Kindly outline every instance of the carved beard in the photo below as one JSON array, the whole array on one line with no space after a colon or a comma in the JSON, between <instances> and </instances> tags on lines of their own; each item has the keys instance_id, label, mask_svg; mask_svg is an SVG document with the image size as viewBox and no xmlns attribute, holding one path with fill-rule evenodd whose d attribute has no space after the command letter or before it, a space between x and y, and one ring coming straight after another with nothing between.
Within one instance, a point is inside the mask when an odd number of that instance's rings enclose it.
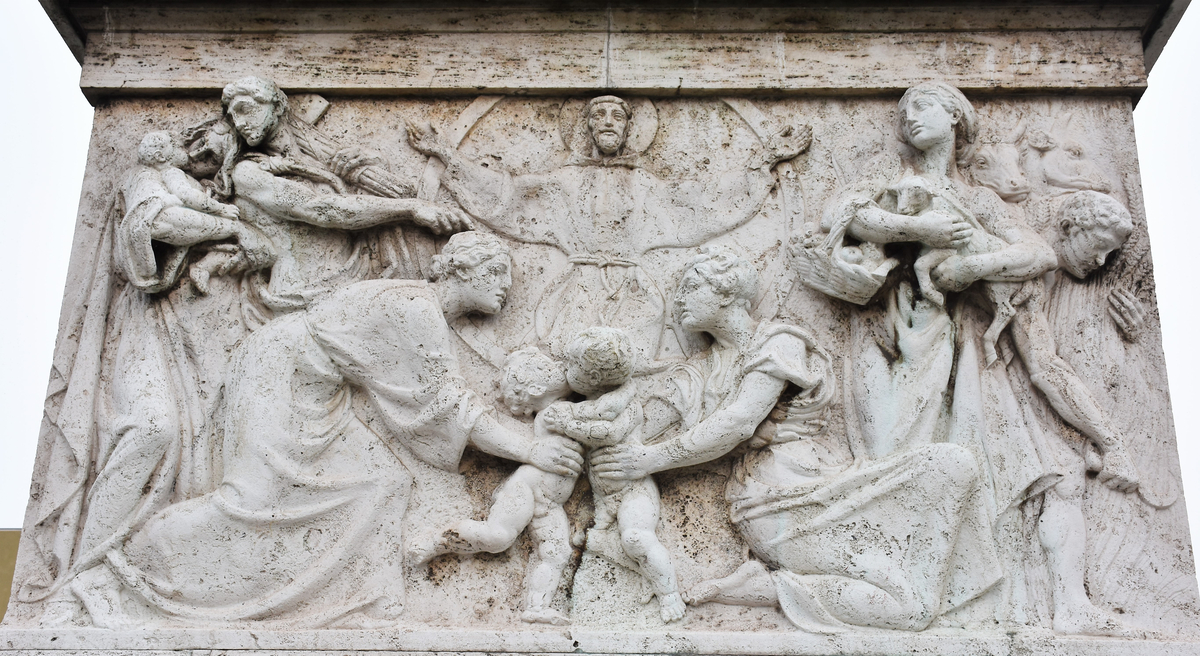
<instances>
[{"instance_id":1,"label":"carved beard","mask_svg":"<svg viewBox=\"0 0 1200 656\"><path fill-rule=\"evenodd\" d=\"M597 156L614 156L619 155L625 141L625 135L608 131L598 131L593 134L593 141L597 152Z\"/></svg>"},{"instance_id":2,"label":"carved beard","mask_svg":"<svg viewBox=\"0 0 1200 656\"><path fill-rule=\"evenodd\" d=\"M274 115L271 119L259 125L251 126L246 133L242 134L243 138L250 147L258 147L271 138L279 125L280 121L280 115Z\"/></svg>"}]
</instances>

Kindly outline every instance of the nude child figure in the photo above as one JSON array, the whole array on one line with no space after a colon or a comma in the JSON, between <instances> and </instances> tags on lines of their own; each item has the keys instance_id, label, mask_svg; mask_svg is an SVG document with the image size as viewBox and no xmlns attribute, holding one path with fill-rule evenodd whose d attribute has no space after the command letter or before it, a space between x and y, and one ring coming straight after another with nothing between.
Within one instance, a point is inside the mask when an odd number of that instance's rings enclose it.
<instances>
[{"instance_id":1,"label":"nude child figure","mask_svg":"<svg viewBox=\"0 0 1200 656\"><path fill-rule=\"evenodd\" d=\"M613 328L589 328L568 343L566 368L534 349L524 349L510 355L501 378L502 401L514 415L534 414L534 435L553 433L565 435L592 449L641 437L642 410L633 398L637 386L630 382L636 353L624 333ZM526 527L530 528L536 554L528 570L523 621L561 625L569 622L567 617L550 606L571 554L569 521L563 508L574 487L576 477L551 474L530 466L522 466L495 492L487 520L463 520L415 539L408 552L415 563L424 563L443 553L497 553L508 549ZM662 619L668 623L682 618L685 609L669 554L655 534L659 517L659 492L650 476L634 482L593 481L598 529L618 526L623 549L660 601ZM574 392L588 398L574 403L564 400Z\"/></svg>"}]
</instances>

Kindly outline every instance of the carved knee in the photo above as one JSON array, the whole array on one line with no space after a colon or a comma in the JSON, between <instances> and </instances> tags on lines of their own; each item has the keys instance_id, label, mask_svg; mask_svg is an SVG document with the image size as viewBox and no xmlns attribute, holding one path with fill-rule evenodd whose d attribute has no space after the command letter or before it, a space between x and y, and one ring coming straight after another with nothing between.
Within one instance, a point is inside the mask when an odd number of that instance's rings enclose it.
<instances>
[{"instance_id":1,"label":"carved knee","mask_svg":"<svg viewBox=\"0 0 1200 656\"><path fill-rule=\"evenodd\" d=\"M631 557L639 560L645 558L649 551L651 545L654 541L655 537L652 532L641 529L629 529L622 532L621 537L623 546L627 554Z\"/></svg>"}]
</instances>

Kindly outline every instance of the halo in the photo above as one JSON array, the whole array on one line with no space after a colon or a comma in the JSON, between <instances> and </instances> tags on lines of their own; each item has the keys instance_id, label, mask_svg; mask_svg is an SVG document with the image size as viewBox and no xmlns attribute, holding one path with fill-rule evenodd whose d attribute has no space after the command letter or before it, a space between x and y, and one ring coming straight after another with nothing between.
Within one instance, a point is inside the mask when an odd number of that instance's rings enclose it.
<instances>
[{"instance_id":1,"label":"halo","mask_svg":"<svg viewBox=\"0 0 1200 656\"><path fill-rule=\"evenodd\" d=\"M632 115L624 149L626 155L642 154L650 147L656 136L659 124L657 109L649 98L625 98L631 109ZM573 153L590 157L592 150L591 138L587 129L587 118L584 114L589 98L572 98L565 101L560 109L559 118L560 135L565 146Z\"/></svg>"}]
</instances>

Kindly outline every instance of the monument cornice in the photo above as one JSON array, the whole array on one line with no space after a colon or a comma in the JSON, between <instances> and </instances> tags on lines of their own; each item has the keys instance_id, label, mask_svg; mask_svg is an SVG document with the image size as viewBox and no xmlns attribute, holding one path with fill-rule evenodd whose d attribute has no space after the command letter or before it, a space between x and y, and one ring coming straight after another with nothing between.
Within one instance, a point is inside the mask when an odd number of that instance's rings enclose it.
<instances>
[{"instance_id":1,"label":"monument cornice","mask_svg":"<svg viewBox=\"0 0 1200 656\"><path fill-rule=\"evenodd\" d=\"M247 71L274 77L285 89L334 95L421 96L489 93L572 94L597 89L651 96L671 95L897 93L928 76L930 70L972 93L1083 93L1140 97L1146 86L1147 57L1155 57L1182 9L1172 2L1059 2L905 3L898 5L751 2L747 3L454 2L431 8L412 3L350 2L290 2L285 12L275 3L193 2L152 7L135 2L46 2L42 3L82 65L81 88L93 103L110 98L141 95L207 95Z\"/></svg>"}]
</instances>

